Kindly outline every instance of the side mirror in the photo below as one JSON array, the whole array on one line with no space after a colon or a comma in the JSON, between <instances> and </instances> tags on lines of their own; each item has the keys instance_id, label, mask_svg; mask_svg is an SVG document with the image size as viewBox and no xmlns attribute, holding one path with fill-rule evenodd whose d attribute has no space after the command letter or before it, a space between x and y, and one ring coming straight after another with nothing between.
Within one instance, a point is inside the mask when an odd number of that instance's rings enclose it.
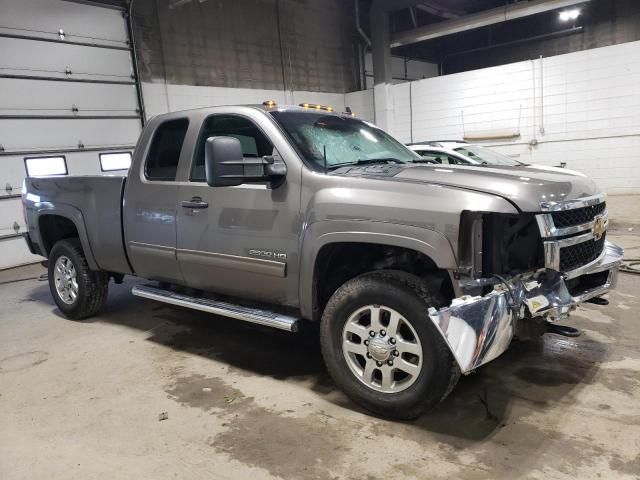
<instances>
[{"instance_id":1,"label":"side mirror","mask_svg":"<svg viewBox=\"0 0 640 480\"><path fill-rule=\"evenodd\" d=\"M205 170L207 183L211 186L231 186L243 184L244 172L244 161L240 141L232 137L210 137L206 140L205 147Z\"/></svg>"},{"instance_id":2,"label":"side mirror","mask_svg":"<svg viewBox=\"0 0 640 480\"><path fill-rule=\"evenodd\" d=\"M222 137L209 137L205 144L205 168L207 184L211 186L233 186L245 183L270 181L272 188L279 186L285 179L287 171L284 162L275 162L272 156L244 159L241 144L237 138L220 136Z\"/></svg>"}]
</instances>

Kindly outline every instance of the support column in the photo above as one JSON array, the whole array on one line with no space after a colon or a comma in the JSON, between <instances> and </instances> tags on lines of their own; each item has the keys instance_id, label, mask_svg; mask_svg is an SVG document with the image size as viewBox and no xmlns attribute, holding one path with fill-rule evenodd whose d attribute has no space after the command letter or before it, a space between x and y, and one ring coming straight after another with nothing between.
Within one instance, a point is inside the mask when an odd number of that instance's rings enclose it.
<instances>
[{"instance_id":1,"label":"support column","mask_svg":"<svg viewBox=\"0 0 640 480\"><path fill-rule=\"evenodd\" d=\"M392 66L391 61L390 38L389 15L384 0L375 0L371 7L370 18L373 68L374 72L374 100L375 122L381 128L387 131L393 131L394 105L391 87L392 83Z\"/></svg>"}]
</instances>

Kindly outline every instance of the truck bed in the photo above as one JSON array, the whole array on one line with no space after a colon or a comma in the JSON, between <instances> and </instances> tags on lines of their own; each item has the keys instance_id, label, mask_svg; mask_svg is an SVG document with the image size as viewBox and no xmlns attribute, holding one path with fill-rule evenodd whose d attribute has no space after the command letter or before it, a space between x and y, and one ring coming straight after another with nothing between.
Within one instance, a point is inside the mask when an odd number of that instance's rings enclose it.
<instances>
[{"instance_id":1,"label":"truck bed","mask_svg":"<svg viewBox=\"0 0 640 480\"><path fill-rule=\"evenodd\" d=\"M123 242L122 211L123 192L126 180L126 176L71 176L67 177L51 177L29 178L25 180L25 190L23 200L31 241L39 246L41 253L46 253L52 245L45 245L39 234L43 216L49 215L60 215L74 222L84 247L88 247L91 254L87 256L90 263L96 263L92 267L112 272L123 273L131 273Z\"/></svg>"}]
</instances>

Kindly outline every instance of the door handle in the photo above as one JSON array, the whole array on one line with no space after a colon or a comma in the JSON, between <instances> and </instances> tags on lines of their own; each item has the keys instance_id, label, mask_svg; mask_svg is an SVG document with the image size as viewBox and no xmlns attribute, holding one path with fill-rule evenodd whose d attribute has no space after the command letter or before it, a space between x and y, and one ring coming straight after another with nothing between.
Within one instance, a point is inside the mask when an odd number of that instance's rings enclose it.
<instances>
[{"instance_id":1,"label":"door handle","mask_svg":"<svg viewBox=\"0 0 640 480\"><path fill-rule=\"evenodd\" d=\"M204 201L199 197L194 197L190 200L186 201L181 201L181 205L183 208L196 209L203 209L208 208L208 202Z\"/></svg>"}]
</instances>

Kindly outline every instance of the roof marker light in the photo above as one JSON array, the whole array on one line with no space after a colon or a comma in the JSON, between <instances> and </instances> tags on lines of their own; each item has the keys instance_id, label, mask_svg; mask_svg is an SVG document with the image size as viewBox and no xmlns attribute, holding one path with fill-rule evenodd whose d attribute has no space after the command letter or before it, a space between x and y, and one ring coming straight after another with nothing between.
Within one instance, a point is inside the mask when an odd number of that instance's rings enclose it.
<instances>
[{"instance_id":1,"label":"roof marker light","mask_svg":"<svg viewBox=\"0 0 640 480\"><path fill-rule=\"evenodd\" d=\"M321 104L300 103L299 106L305 108L309 108L317 110L321 110L329 112L333 112L334 111L333 107L329 106L319 105Z\"/></svg>"}]
</instances>

